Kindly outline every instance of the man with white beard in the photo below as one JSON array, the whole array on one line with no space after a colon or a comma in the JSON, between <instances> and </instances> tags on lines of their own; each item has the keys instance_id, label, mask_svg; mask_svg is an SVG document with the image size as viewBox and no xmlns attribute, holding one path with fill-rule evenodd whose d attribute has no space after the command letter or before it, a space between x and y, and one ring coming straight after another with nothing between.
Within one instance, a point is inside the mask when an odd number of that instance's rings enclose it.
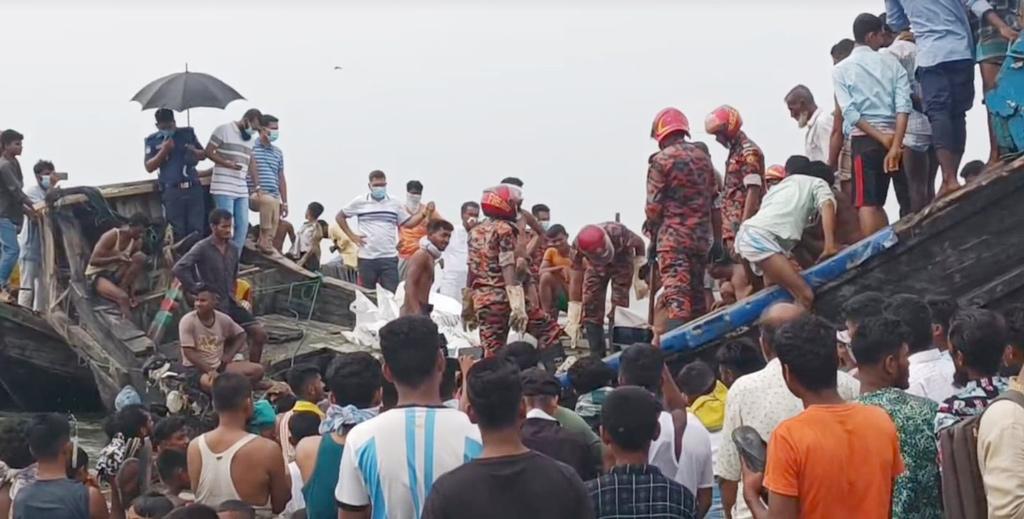
<instances>
[{"instance_id":1,"label":"man with white beard","mask_svg":"<svg viewBox=\"0 0 1024 519\"><path fill-rule=\"evenodd\" d=\"M820 161L828 163L830 139L833 125L833 118L831 113L827 113L818 107L810 90L805 85L797 85L786 95L785 100L791 116L798 124L801 129L806 129L805 146L805 155L811 161Z\"/></svg>"}]
</instances>

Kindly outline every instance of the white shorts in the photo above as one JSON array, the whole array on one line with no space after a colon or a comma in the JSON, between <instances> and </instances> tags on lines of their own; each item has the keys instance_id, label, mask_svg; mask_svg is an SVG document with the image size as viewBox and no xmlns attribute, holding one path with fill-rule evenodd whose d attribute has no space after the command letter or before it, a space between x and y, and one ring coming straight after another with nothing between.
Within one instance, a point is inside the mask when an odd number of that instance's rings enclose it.
<instances>
[{"instance_id":1,"label":"white shorts","mask_svg":"<svg viewBox=\"0 0 1024 519\"><path fill-rule=\"evenodd\" d=\"M741 225L736 237L734 246L737 252L744 260L748 261L754 274L762 277L763 271L758 264L773 255L778 254L789 257L789 251L778 237L772 233L758 228L745 225Z\"/></svg>"}]
</instances>

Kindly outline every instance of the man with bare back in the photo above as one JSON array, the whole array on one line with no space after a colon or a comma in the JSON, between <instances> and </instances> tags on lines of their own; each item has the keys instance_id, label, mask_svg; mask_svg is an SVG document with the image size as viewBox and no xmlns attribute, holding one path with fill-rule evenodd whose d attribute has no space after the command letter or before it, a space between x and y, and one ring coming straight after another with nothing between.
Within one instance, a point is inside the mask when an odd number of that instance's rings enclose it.
<instances>
[{"instance_id":1,"label":"man with bare back","mask_svg":"<svg viewBox=\"0 0 1024 519\"><path fill-rule=\"evenodd\" d=\"M125 318L129 318L131 311L137 304L133 293L135 281L144 268L146 257L142 250L142 236L150 221L144 214L134 214L125 225L106 231L96 243L89 261L85 274L88 281L98 295L117 304Z\"/></svg>"},{"instance_id":2,"label":"man with bare back","mask_svg":"<svg viewBox=\"0 0 1024 519\"><path fill-rule=\"evenodd\" d=\"M434 280L434 267L449 243L454 228L452 224L444 220L432 220L427 226L427 235L420 241L420 249L411 256L406 262L407 268L404 303L401 309L401 315L430 315L433 306L429 304L429 296Z\"/></svg>"}]
</instances>

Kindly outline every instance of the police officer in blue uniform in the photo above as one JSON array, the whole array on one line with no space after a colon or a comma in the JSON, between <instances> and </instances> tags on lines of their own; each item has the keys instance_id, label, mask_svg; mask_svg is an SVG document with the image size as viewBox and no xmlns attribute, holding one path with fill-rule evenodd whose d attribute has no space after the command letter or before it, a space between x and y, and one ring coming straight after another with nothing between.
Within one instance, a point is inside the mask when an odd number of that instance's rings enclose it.
<instances>
[{"instance_id":1,"label":"police officer in blue uniform","mask_svg":"<svg viewBox=\"0 0 1024 519\"><path fill-rule=\"evenodd\" d=\"M161 191L161 199L166 220L172 226L175 240L179 241L193 233L197 233L192 242L205 235L207 216L205 194L199 180L196 165L206 157L192 127L177 128L175 122L173 110L162 108L155 113L157 132L145 137L145 169L151 173L159 169L158 181Z\"/></svg>"}]
</instances>

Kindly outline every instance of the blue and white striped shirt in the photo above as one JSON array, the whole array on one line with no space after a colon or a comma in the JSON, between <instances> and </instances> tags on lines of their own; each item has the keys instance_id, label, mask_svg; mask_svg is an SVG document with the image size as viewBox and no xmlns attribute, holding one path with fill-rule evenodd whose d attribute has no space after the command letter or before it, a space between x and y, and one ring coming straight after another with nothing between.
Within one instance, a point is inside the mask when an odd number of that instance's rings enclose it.
<instances>
[{"instance_id":1,"label":"blue and white striped shirt","mask_svg":"<svg viewBox=\"0 0 1024 519\"><path fill-rule=\"evenodd\" d=\"M284 167L283 153L280 149L272 144L264 145L261 141L257 141L252 150L252 157L256 164L261 190L265 193L281 199L280 188L280 176ZM254 186L251 185L251 179L247 176L247 181L249 185L250 192L254 190Z\"/></svg>"},{"instance_id":2,"label":"blue and white striped shirt","mask_svg":"<svg viewBox=\"0 0 1024 519\"><path fill-rule=\"evenodd\" d=\"M440 476L479 456L483 448L478 428L460 410L443 407L406 407L392 409L353 428L347 436L341 462L339 479L335 494L337 501L350 506L371 506L373 519L419 519L431 487Z\"/></svg>"}]
</instances>

